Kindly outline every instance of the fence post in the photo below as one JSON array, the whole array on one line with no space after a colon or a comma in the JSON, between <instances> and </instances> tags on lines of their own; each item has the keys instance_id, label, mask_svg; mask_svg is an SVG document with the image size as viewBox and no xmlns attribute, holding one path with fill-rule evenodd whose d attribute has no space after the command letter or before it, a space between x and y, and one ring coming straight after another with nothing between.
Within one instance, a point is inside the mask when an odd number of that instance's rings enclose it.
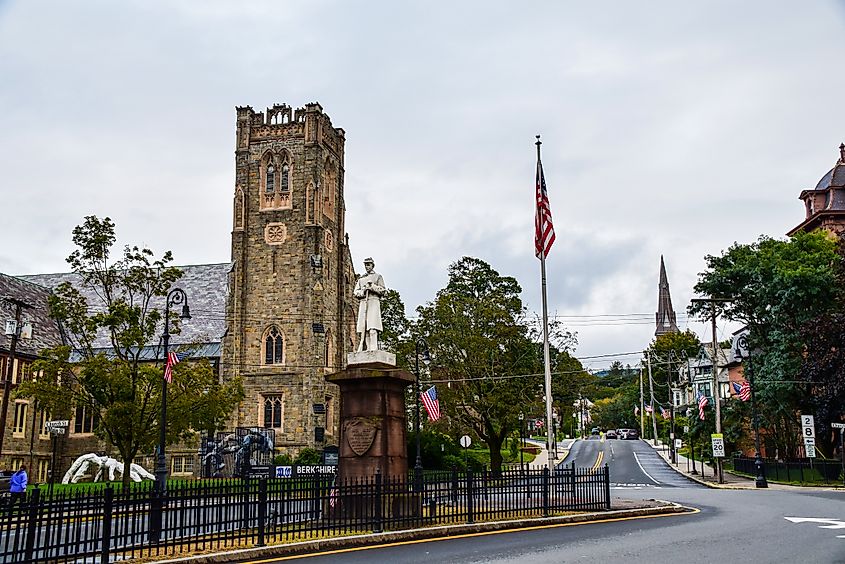
<instances>
[{"instance_id":1,"label":"fence post","mask_svg":"<svg viewBox=\"0 0 845 564\"><path fill-rule=\"evenodd\" d=\"M451 501L456 505L458 500L459 482L457 468L456 466L452 466L452 476Z\"/></svg>"},{"instance_id":2,"label":"fence post","mask_svg":"<svg viewBox=\"0 0 845 564\"><path fill-rule=\"evenodd\" d=\"M36 488L30 496L29 503L28 519L25 549L25 561L30 562L34 561L33 557L37 530L37 521L39 517L40 501L40 489Z\"/></svg>"},{"instance_id":3,"label":"fence post","mask_svg":"<svg viewBox=\"0 0 845 564\"><path fill-rule=\"evenodd\" d=\"M576 470L575 463L574 460L571 464L571 491L573 505L575 503L576 487Z\"/></svg>"},{"instance_id":4,"label":"fence post","mask_svg":"<svg viewBox=\"0 0 845 564\"><path fill-rule=\"evenodd\" d=\"M611 507L610 484L609 466L605 463L604 470L604 482L605 504L605 509L609 510Z\"/></svg>"},{"instance_id":5,"label":"fence post","mask_svg":"<svg viewBox=\"0 0 845 564\"><path fill-rule=\"evenodd\" d=\"M104 491L103 520L103 524L101 542L101 555L100 559L102 564L108 564L110 556L110 547L112 526L113 510L113 503L114 491L109 484Z\"/></svg>"},{"instance_id":6,"label":"fence post","mask_svg":"<svg viewBox=\"0 0 845 564\"><path fill-rule=\"evenodd\" d=\"M467 486L467 524L474 524L474 501L473 472L471 468L467 468L466 474Z\"/></svg>"},{"instance_id":7,"label":"fence post","mask_svg":"<svg viewBox=\"0 0 845 564\"><path fill-rule=\"evenodd\" d=\"M259 479L258 500L258 533L257 546L266 546L265 538L267 515L268 484L266 476Z\"/></svg>"},{"instance_id":8,"label":"fence post","mask_svg":"<svg viewBox=\"0 0 845 564\"><path fill-rule=\"evenodd\" d=\"M543 516L548 518L549 514L549 505L550 501L549 496L549 470L548 466L543 468L542 480L543 486Z\"/></svg>"},{"instance_id":9,"label":"fence post","mask_svg":"<svg viewBox=\"0 0 845 564\"><path fill-rule=\"evenodd\" d=\"M374 533L379 533L383 532L382 511L382 476L379 469L377 468L375 478L375 496L374 519L374 524L373 529Z\"/></svg>"}]
</instances>

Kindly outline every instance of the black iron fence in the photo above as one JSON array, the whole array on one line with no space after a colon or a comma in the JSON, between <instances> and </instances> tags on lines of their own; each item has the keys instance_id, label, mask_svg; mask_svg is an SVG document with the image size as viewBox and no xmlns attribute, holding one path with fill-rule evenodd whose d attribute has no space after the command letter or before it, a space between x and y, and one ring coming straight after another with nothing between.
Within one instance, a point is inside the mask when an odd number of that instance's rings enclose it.
<instances>
[{"instance_id":1,"label":"black iron fence","mask_svg":"<svg viewBox=\"0 0 845 564\"><path fill-rule=\"evenodd\" d=\"M610 509L610 486L608 466L596 470L566 466L551 472L545 470L507 470L499 474L487 472L426 472L421 482L412 479L375 476L369 479L341 483L329 475L287 479L212 480L172 485L162 499L150 484L125 490L109 488L60 491L51 496L37 489L4 510L0 519L0 562L66 562L80 560L106 562L130 558L264 545L358 533L379 532L437 525L547 516L566 511Z\"/></svg>"},{"instance_id":2,"label":"black iron fence","mask_svg":"<svg viewBox=\"0 0 845 564\"><path fill-rule=\"evenodd\" d=\"M841 482L842 464L840 460L832 460L804 458L791 460L764 459L764 471L768 480L806 484L820 484L831 485ZM756 475L755 461L754 457L733 457L733 467L735 471L752 476Z\"/></svg>"}]
</instances>

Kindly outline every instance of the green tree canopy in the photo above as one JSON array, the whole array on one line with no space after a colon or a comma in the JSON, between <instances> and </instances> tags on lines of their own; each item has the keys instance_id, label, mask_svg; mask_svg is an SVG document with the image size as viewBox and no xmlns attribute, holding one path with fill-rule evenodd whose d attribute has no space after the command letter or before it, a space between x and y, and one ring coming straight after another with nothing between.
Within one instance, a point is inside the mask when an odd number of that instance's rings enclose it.
<instances>
[{"instance_id":1,"label":"green tree canopy","mask_svg":"<svg viewBox=\"0 0 845 564\"><path fill-rule=\"evenodd\" d=\"M39 377L20 386L17 395L33 397L52 415L70 417L75 407L82 406L97 419L96 434L115 447L128 466L138 454L151 452L158 441L163 371L161 365L142 361L145 347L157 344L164 313L156 309L154 302L164 297L182 272L173 266L170 251L157 260L150 249L126 246L119 260L112 260L112 249L116 240L114 223L108 218L89 217L73 231L73 241L77 248L67 260L82 285L99 298L91 304L74 285L63 283L50 298L51 316L64 327L68 340L67 345L45 351L34 369L43 371ZM168 390L167 443L188 438L197 430L214 431L244 395L239 379L221 384L208 361L198 362L181 362L174 367L173 381ZM124 484L129 482L129 472L123 472ZM178 332L178 320L173 318L174 332ZM101 345L104 336L109 344Z\"/></svg>"},{"instance_id":2,"label":"green tree canopy","mask_svg":"<svg viewBox=\"0 0 845 564\"><path fill-rule=\"evenodd\" d=\"M485 262L477 258L465 257L449 266L449 278L447 286L438 292L434 301L418 308L419 319L413 333L426 336L433 359L432 377L440 382L437 387L443 414L451 421L453 430L457 434L470 430L489 447L493 471L500 471L502 462L501 449L506 438L518 427L518 413L536 405L542 394L542 353L519 296L521 289L515 278L501 275Z\"/></svg>"},{"instance_id":3,"label":"green tree canopy","mask_svg":"<svg viewBox=\"0 0 845 564\"><path fill-rule=\"evenodd\" d=\"M755 373L757 399L763 416L761 424L783 455L794 453L797 444L796 413L807 400L807 394L797 377L802 364L805 343L802 328L834 310L837 290L836 276L841 260L837 254L835 238L822 231L808 233L800 232L786 241L763 237L753 244L735 244L719 256L706 256L707 270L700 274L694 290L697 294L726 299L718 304L717 311L727 319L742 322L748 330L748 339L752 356L745 361ZM695 302L689 309L690 314L710 315L709 304Z\"/></svg>"}]
</instances>

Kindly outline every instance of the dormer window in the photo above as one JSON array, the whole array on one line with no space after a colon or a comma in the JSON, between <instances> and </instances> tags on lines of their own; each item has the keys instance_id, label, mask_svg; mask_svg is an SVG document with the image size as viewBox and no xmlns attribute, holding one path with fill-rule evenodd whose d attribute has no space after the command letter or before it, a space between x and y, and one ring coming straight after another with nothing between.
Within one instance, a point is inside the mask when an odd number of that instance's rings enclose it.
<instances>
[{"instance_id":1,"label":"dormer window","mask_svg":"<svg viewBox=\"0 0 845 564\"><path fill-rule=\"evenodd\" d=\"M275 168L273 164L269 164L266 170L266 185L265 190L267 193L271 193L275 191Z\"/></svg>"}]
</instances>

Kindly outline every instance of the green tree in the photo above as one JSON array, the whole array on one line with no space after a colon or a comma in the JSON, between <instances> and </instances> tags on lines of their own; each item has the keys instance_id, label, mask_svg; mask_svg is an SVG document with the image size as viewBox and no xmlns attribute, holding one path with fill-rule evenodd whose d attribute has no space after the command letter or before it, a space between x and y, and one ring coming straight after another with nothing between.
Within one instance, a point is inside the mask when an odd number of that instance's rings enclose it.
<instances>
[{"instance_id":1,"label":"green tree","mask_svg":"<svg viewBox=\"0 0 845 564\"><path fill-rule=\"evenodd\" d=\"M449 385L438 384L441 409L451 420L456 435L469 428L489 448L492 470L499 473L502 462L501 448L505 440L518 426L518 413L536 402L542 393L542 354L520 298L521 288L514 278L501 275L481 259L465 257L449 266L449 278L447 286L439 291L434 301L418 308L419 317L414 333L425 336L430 346L434 367L432 372L438 380L449 380Z\"/></svg>"},{"instance_id":2,"label":"green tree","mask_svg":"<svg viewBox=\"0 0 845 564\"><path fill-rule=\"evenodd\" d=\"M155 306L181 276L181 271L170 265L172 258L170 251L157 260L150 249L126 246L119 260L112 260L111 251L116 239L114 225L110 219L90 216L73 231L73 242L77 248L67 259L80 284L99 298L91 304L78 288L68 283L61 284L50 298L51 315L64 328L69 344L45 351L34 369L44 371L38 378L20 385L18 395L33 397L53 416L69 416L80 405L97 418L96 434L116 448L126 465L132 464L138 454L151 452L158 442L161 399L162 366L143 361L144 347L157 343L163 315ZM181 362L174 367L172 384L168 386L167 443L194 436L194 431L214 432L244 395L239 379L221 385L209 362L203 360L198 362ZM129 474L127 470L123 475L124 485L129 483ZM174 332L178 332L178 319L173 318Z\"/></svg>"},{"instance_id":3,"label":"green tree","mask_svg":"<svg viewBox=\"0 0 845 564\"><path fill-rule=\"evenodd\" d=\"M748 330L748 340L752 355L746 362L754 372L757 398L761 415L761 425L783 456L795 452L797 445L797 413L810 401L797 376L802 364L805 342L801 332L803 327L830 312L835 307L836 275L841 259L837 254L835 238L822 231L810 233L800 232L786 241L763 237L753 244L735 244L719 256L706 256L707 270L700 274L694 290L697 294L728 299L718 304L717 311L727 319L743 323ZM689 308L690 315L710 315L710 304L698 303Z\"/></svg>"}]
</instances>

